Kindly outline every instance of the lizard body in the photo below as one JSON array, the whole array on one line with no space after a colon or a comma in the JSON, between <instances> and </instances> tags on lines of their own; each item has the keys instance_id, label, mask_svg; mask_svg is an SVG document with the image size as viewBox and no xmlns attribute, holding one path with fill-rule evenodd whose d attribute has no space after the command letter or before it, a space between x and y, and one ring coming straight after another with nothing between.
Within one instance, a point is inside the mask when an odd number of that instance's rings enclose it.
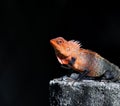
<instances>
[{"instance_id":1,"label":"lizard body","mask_svg":"<svg viewBox=\"0 0 120 106\"><path fill-rule=\"evenodd\" d=\"M120 71L119 67L114 64L110 62L106 59L101 56L97 53L90 50L85 49L81 48L81 44L77 41L71 40L68 41L66 40L62 37L56 37L58 38L51 39L50 42L53 47L55 51L56 56L60 64L66 65L76 71L82 73L86 70L88 70L88 73L87 71L86 76L95 77L99 77L103 76L106 78L104 79L109 79L113 81L119 80L120 78Z\"/></svg>"}]
</instances>

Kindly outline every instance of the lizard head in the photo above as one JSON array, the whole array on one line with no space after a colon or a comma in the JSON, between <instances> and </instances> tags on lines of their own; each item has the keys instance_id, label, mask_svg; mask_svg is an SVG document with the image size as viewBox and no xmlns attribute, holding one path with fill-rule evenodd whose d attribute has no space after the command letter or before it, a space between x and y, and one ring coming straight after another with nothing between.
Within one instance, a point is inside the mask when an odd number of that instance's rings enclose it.
<instances>
[{"instance_id":1,"label":"lizard head","mask_svg":"<svg viewBox=\"0 0 120 106\"><path fill-rule=\"evenodd\" d=\"M50 42L54 49L57 57L59 59L57 60L64 59L65 59L69 57L70 55L71 57L71 53L72 54L79 51L81 45L80 44L78 41L71 40L69 41L66 40L62 37L56 37L58 38L51 39Z\"/></svg>"}]
</instances>

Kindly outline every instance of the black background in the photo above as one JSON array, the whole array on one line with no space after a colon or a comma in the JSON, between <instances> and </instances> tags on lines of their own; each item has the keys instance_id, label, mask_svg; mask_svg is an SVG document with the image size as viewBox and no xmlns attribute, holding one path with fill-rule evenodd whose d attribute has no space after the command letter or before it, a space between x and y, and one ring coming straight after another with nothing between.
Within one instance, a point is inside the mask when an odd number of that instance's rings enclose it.
<instances>
[{"instance_id":1,"label":"black background","mask_svg":"<svg viewBox=\"0 0 120 106\"><path fill-rule=\"evenodd\" d=\"M101 55L105 58L119 66L120 66L120 12L119 8L104 8L94 7L91 5L87 6L86 4L84 7L82 3L76 3L70 0L57 0L59 1L54 0L41 2L39 1L18 1L10 0L12 1L7 1L0 3L1 7L0 36L0 106L49 106L49 82L51 79L59 77L68 73L66 70L61 68L55 56L53 49L49 43L49 40L56 37L61 36L68 40L74 39L78 40L82 43L82 47L88 49L95 51Z\"/></svg>"}]
</instances>

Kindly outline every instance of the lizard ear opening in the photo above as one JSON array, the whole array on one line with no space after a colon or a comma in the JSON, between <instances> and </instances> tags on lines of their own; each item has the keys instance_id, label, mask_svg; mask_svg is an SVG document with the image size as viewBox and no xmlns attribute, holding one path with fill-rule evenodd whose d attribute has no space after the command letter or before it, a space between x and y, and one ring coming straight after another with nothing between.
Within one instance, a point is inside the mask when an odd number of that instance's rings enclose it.
<instances>
[{"instance_id":1,"label":"lizard ear opening","mask_svg":"<svg viewBox=\"0 0 120 106\"><path fill-rule=\"evenodd\" d=\"M80 48L82 46L80 42L79 41L71 40L70 39L69 44L74 46L75 47Z\"/></svg>"}]
</instances>

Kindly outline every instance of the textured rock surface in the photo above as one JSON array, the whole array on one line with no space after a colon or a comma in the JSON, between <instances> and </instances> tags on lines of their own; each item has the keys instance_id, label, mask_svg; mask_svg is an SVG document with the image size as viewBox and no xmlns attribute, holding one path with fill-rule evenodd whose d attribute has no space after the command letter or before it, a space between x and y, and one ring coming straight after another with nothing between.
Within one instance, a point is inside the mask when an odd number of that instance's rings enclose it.
<instances>
[{"instance_id":1,"label":"textured rock surface","mask_svg":"<svg viewBox=\"0 0 120 106\"><path fill-rule=\"evenodd\" d=\"M59 78L57 79L51 80L49 84L51 86L49 87L50 93L50 106L120 106L120 84L118 83L106 82L102 82L91 80L84 80L77 82L77 81L73 83L74 80L68 77L64 77L63 79Z\"/></svg>"}]
</instances>

